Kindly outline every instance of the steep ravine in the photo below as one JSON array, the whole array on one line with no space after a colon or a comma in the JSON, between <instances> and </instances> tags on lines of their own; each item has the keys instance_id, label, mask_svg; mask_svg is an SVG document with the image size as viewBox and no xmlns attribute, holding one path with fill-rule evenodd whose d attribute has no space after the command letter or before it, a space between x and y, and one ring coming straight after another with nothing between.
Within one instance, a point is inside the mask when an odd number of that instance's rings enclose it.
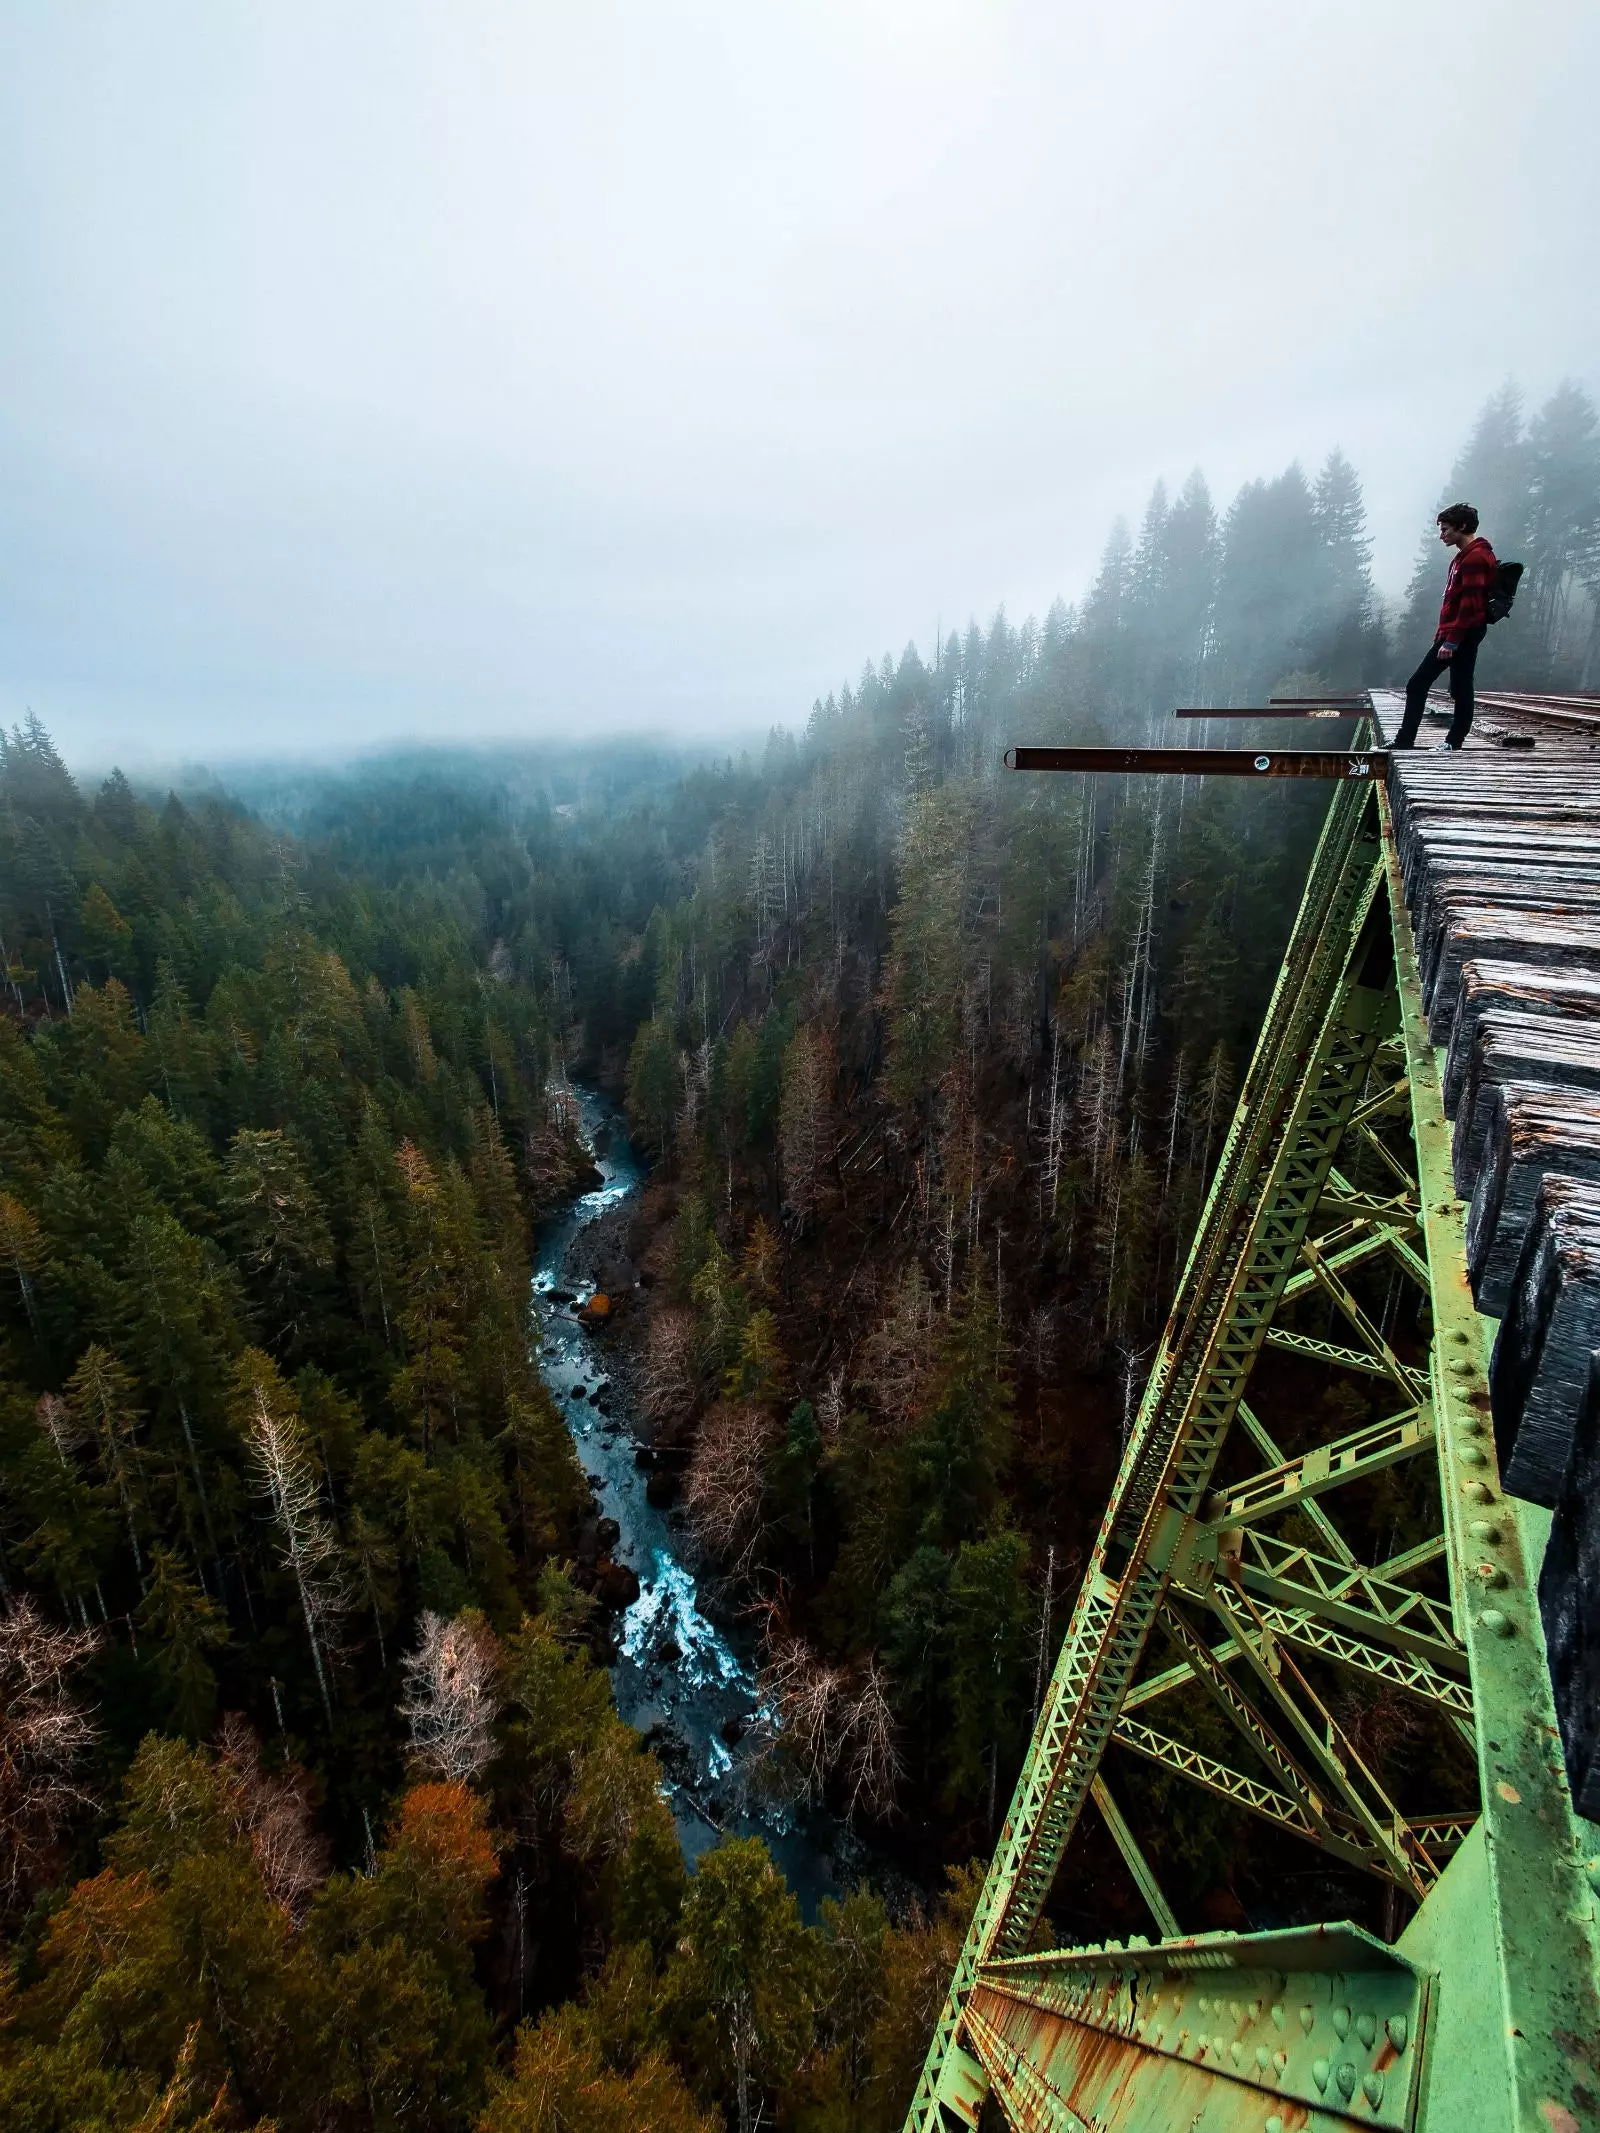
<instances>
[{"instance_id":1,"label":"steep ravine","mask_svg":"<svg viewBox=\"0 0 1600 2133\"><path fill-rule=\"evenodd\" d=\"M706 1576L682 1510L648 1502L650 1432L630 1394L615 1327L579 1317L597 1287L596 1273L624 1260L620 1214L642 1185L645 1172L616 1110L598 1092L578 1090L584 1132L603 1182L545 1225L537 1241L534 1284L542 1373L567 1422L595 1497L601 1550L638 1577L638 1596L619 1613L612 1676L616 1708L648 1741L662 1763L685 1854L693 1860L724 1832L762 1836L807 1912L860 1874L866 1863L860 1844L834 1818L815 1810L779 1808L760 1799L748 1782L758 1700L753 1641L741 1623L721 1618L705 1599Z\"/></svg>"}]
</instances>

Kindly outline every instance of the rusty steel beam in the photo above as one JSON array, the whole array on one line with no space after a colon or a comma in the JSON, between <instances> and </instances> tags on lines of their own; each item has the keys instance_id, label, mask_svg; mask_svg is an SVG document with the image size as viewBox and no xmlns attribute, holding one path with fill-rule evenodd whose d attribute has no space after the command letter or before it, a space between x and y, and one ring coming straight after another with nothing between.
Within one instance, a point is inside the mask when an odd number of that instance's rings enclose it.
<instances>
[{"instance_id":1,"label":"rusty steel beam","mask_svg":"<svg viewBox=\"0 0 1600 2133\"><path fill-rule=\"evenodd\" d=\"M1257 778L1288 778L1333 780L1377 780L1385 773L1389 759L1387 750L1323 751L1261 751L1246 749L1193 749L1013 746L1004 753L1006 768L1016 771L1070 771L1175 775L1226 775Z\"/></svg>"},{"instance_id":2,"label":"rusty steel beam","mask_svg":"<svg viewBox=\"0 0 1600 2133\"><path fill-rule=\"evenodd\" d=\"M1174 711L1175 718L1198 720L1222 719L1235 720L1302 719L1356 719L1370 715L1371 705L1365 701L1344 703L1334 699L1312 699L1297 703L1275 701L1267 706L1221 707L1179 706Z\"/></svg>"}]
</instances>

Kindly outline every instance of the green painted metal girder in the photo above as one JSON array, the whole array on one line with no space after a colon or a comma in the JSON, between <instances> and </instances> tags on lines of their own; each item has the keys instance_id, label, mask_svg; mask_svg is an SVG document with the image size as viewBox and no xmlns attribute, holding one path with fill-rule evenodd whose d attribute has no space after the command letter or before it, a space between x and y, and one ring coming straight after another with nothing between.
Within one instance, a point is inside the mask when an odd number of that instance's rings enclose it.
<instances>
[{"instance_id":1,"label":"green painted metal girder","mask_svg":"<svg viewBox=\"0 0 1600 2133\"><path fill-rule=\"evenodd\" d=\"M1457 1731L1471 1724L1472 1708L1470 1685L1413 1653L1389 1648L1318 1618L1302 1608L1280 1607L1260 1598L1257 1606L1268 1628L1280 1640L1336 1664L1381 1685L1401 1691L1443 1712ZM1123 1712L1138 1710L1188 1685L1193 1677L1187 1664L1170 1667L1135 1684L1124 1697ZM1231 1638L1224 1638L1210 1646L1212 1659L1218 1666L1231 1666L1240 1651ZM1173 1589L1197 1604L1204 1604L1205 1592L1177 1582ZM1464 1655L1454 1648L1454 1664L1464 1666Z\"/></svg>"},{"instance_id":2,"label":"green painted metal girder","mask_svg":"<svg viewBox=\"0 0 1600 2133\"><path fill-rule=\"evenodd\" d=\"M1438 1059L1430 1040L1386 792L1379 792L1384 850L1433 1311L1432 1369L1445 1533L1458 1626L1468 1656L1477 1713L1483 1874L1477 1949L1467 1926L1455 1957L1466 1965L1492 1950L1496 1979L1492 1996L1509 2110L1490 2117L1485 2096L1442 2088L1429 2106L1432 2133L1454 2124L1516 2128L1518 2133L1573 2133L1600 2120L1600 1898L1583 1867L1592 1838L1572 1810L1561 1754L1534 1583L1518 1520L1500 1488L1486 1375L1488 1329L1474 1307L1466 1270L1463 1203L1455 1194Z\"/></svg>"},{"instance_id":3,"label":"green painted metal girder","mask_svg":"<svg viewBox=\"0 0 1600 2133\"><path fill-rule=\"evenodd\" d=\"M1009 2118L1021 2127L1092 2127L1103 2133L1155 2126L1199 2133L1256 2129L1374 2127L1409 2133L1421 2082L1432 1975L1373 1937L1349 1926L1247 1936L1205 1935L1152 1948L1058 1951L983 1966L974 1992L970 2033Z\"/></svg>"},{"instance_id":4,"label":"green painted metal girder","mask_svg":"<svg viewBox=\"0 0 1600 2133\"><path fill-rule=\"evenodd\" d=\"M1404 1238L1405 1230L1395 1222L1363 1218L1340 1224L1336 1230L1315 1241L1315 1247L1324 1268L1336 1275L1394 1249ZM1285 1287L1283 1302L1287 1304L1320 1287L1316 1266L1308 1266L1305 1270L1292 1276ZM1408 1226L1414 1232L1416 1225L1414 1220ZM1339 1242L1345 1236L1351 1241Z\"/></svg>"},{"instance_id":5,"label":"green painted metal girder","mask_svg":"<svg viewBox=\"0 0 1600 2133\"><path fill-rule=\"evenodd\" d=\"M1229 1584L1218 1578L1207 1595L1213 1612L1236 1644L1264 1694L1297 1736L1298 1755L1309 1760L1322 1784L1365 1833L1377 1858L1386 1859L1393 1874L1421 1898L1437 1875L1432 1861L1406 1838L1405 1818L1375 1771L1283 1643L1275 1638L1237 1576Z\"/></svg>"},{"instance_id":6,"label":"green painted metal girder","mask_svg":"<svg viewBox=\"0 0 1600 2133\"><path fill-rule=\"evenodd\" d=\"M1432 1444L1432 1408L1425 1402L1360 1428L1213 1495L1205 1504L1203 1532L1216 1533L1237 1526L1248 1526L1357 1479L1366 1478L1411 1457Z\"/></svg>"},{"instance_id":7,"label":"green painted metal girder","mask_svg":"<svg viewBox=\"0 0 1600 2133\"><path fill-rule=\"evenodd\" d=\"M1375 1377L1389 1379L1394 1375L1390 1365L1365 1349L1355 1349L1288 1329L1273 1327L1265 1336L1267 1346L1325 1365ZM1414 1378L1408 1377L1401 1382L1405 1390L1417 1391Z\"/></svg>"},{"instance_id":8,"label":"green painted metal girder","mask_svg":"<svg viewBox=\"0 0 1600 2133\"><path fill-rule=\"evenodd\" d=\"M1275 1470L1291 1463L1247 1402L1241 1399L1237 1409L1237 1421L1256 1448L1257 1452L1271 1462L1271 1468ZM1354 1563L1357 1557L1325 1511L1313 1498L1304 1498L1299 1506L1303 1514L1319 1533L1333 1554L1343 1562Z\"/></svg>"},{"instance_id":9,"label":"green painted metal girder","mask_svg":"<svg viewBox=\"0 0 1600 2133\"><path fill-rule=\"evenodd\" d=\"M1472 1309L1435 1054L1429 1043L1385 796L1340 787L1329 810L1284 964L1014 1797L907 2120L908 2133L976 2126L986 2093L1030 2133L1316 2128L1392 2122L1422 2133L1576 2133L1600 2122L1600 1864L1600 1833L1571 1814L1531 1582L1543 1529L1499 1492L1484 1376L1488 1330ZM1419 1981L1405 2040L1382 2068L1344 2049L1364 2018L1352 1980L1366 1959L1343 1924L1311 1928L1295 1955L1275 1936L1179 1938L1151 1861L1099 1772L1112 1743L1324 1854L1421 1895L1420 1908L1378 1972ZM1415 1698L1475 1750L1479 1808L1403 1818L1295 1656ZM1078 1813L1094 1797L1167 1939L1156 1950L1021 1956ZM1291 1459L1242 1396L1265 1346L1404 1386L1405 1410ZM1329 1492L1426 1453L1437 1467L1445 1529L1372 1563L1371 1489L1345 1497L1369 1538L1358 1551L1328 1515ZM1124 1994L1148 2024L1155 1992L1209 1968L1246 1974L1254 1963L1261 1989L1225 1997L1231 2028L1189 2024L1181 2051L1126 2028ZM1379 1332L1346 1278L1383 1254L1423 1295L1433 1323L1426 1373L1402 1358ZM1148 1707L1198 1679L1249 1745L1245 1770L1145 1722ZM1314 2022L1325 2005L1339 2048L1316 2054L1294 2093L1265 2035L1253 2045L1247 2028L1293 2007L1288 1974L1301 1968ZM1277 1315L1316 1288L1329 1296L1362 1342L1347 1348L1292 1331ZM1218 1490L1215 1463L1236 1417L1267 1469ZM1185 1662L1141 1679L1151 1627L1164 1620ZM1449 1604L1401 1582L1443 1561ZM1290 1512L1315 1530L1310 1549L1265 1527ZM1225 1634L1197 1632L1183 1606L1203 1607ZM1397 1152L1408 1111L1415 1176ZM1403 2110L1388 2076L1407 2057ZM1358 1183L1364 1165L1394 1190Z\"/></svg>"},{"instance_id":10,"label":"green painted metal girder","mask_svg":"<svg viewBox=\"0 0 1600 2133\"><path fill-rule=\"evenodd\" d=\"M1096 1775L1091 1787L1091 1795L1163 1937L1175 1938L1181 1935L1181 1927L1162 1890L1154 1871L1111 1793L1102 1775Z\"/></svg>"},{"instance_id":11,"label":"green painted metal girder","mask_svg":"<svg viewBox=\"0 0 1600 2133\"><path fill-rule=\"evenodd\" d=\"M1400 1580L1437 1561L1446 1553L1446 1542L1442 1531L1376 1565L1376 1574L1391 1580Z\"/></svg>"},{"instance_id":12,"label":"green painted metal girder","mask_svg":"<svg viewBox=\"0 0 1600 2133\"><path fill-rule=\"evenodd\" d=\"M1383 913L1375 908L1380 856L1363 788L1341 785L1329 810L1297 921L1122 1466L929 2052L907 2120L907 2128L934 2133L948 2113L973 2124L972 2098L982 2072L959 2038L962 2017L979 1962L1023 1946L1041 1909L1136 1670L1168 1580L1152 1553L1169 1513L1194 1517L1281 1292L1294 1267L1346 1123L1363 1098L1371 1060L1383 1037L1389 966Z\"/></svg>"},{"instance_id":13,"label":"green painted metal girder","mask_svg":"<svg viewBox=\"0 0 1600 2133\"><path fill-rule=\"evenodd\" d=\"M1233 1536L1237 1544L1224 1550L1222 1564L1253 1595L1314 1616L1376 1644L1385 1644L1420 1658L1447 1674L1467 1674L1466 1652L1455 1632L1449 1606L1379 1573L1324 1558L1307 1547L1246 1527Z\"/></svg>"}]
</instances>

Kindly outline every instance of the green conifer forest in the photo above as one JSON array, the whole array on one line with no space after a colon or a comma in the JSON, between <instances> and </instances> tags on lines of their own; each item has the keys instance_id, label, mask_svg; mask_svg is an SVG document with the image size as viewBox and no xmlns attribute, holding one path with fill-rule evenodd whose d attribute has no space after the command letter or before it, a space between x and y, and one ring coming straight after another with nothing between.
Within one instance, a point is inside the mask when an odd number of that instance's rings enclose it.
<instances>
[{"instance_id":1,"label":"green conifer forest","mask_svg":"<svg viewBox=\"0 0 1600 2133\"><path fill-rule=\"evenodd\" d=\"M655 747L398 754L338 771L279 765L176 790L75 773L33 716L0 740L0 2117L16 2133L418 2129L494 2133L898 2126L1121 1448L1297 901L1324 798L1294 784L1021 778L1001 768L1009 743L1166 739L1173 708L1397 680L1426 648L1445 558L1430 541L1397 612L1374 591L1359 476L1339 452L1214 502L1198 473L1114 530L1082 600L886 657L736 758ZM607 1091L652 1166L624 1239L637 1278L609 1337L716 1605L755 1636L770 1727L760 1782L858 1834L861 1881L808 1918L758 1839L729 1838L686 1866L655 1754L616 1714L606 1671L617 1607L597 1564L590 1485L539 1369L529 1290L535 1228L593 1181L572 1085ZM1484 647L1479 687L1600 688L1600 427L1570 384L1530 417L1509 389L1489 402L1439 497L1471 496L1499 553L1529 565L1515 614ZM1174 1794L1169 1885L1196 1927L1269 1916L1277 1860ZM1096 1939L1141 1923L1124 1868L1091 1847L1055 1892L1056 1927ZM1378 1766L1418 1752L1400 1707L1363 1742Z\"/></svg>"}]
</instances>

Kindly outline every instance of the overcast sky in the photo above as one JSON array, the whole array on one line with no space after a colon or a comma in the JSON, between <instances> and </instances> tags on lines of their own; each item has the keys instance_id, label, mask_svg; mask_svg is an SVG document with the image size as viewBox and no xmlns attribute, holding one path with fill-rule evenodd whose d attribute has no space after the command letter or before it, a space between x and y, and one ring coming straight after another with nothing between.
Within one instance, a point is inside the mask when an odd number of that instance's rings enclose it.
<instances>
[{"instance_id":1,"label":"overcast sky","mask_svg":"<svg viewBox=\"0 0 1600 2133\"><path fill-rule=\"evenodd\" d=\"M1403 583L1420 526L1479 403L1509 375L1537 401L1564 375L1600 379L1600 163L1592 144L1600 7L1571 0L1508 9L1497 0L1039 0L836 0L838 4L341 0L8 0L0 13L0 719L34 708L80 765L370 745L389 738L791 725L864 659L1005 606L1015 619L1082 592L1115 512L1137 517L1153 480L1204 468L1221 505L1241 480L1344 447L1364 477L1384 588Z\"/></svg>"}]
</instances>

